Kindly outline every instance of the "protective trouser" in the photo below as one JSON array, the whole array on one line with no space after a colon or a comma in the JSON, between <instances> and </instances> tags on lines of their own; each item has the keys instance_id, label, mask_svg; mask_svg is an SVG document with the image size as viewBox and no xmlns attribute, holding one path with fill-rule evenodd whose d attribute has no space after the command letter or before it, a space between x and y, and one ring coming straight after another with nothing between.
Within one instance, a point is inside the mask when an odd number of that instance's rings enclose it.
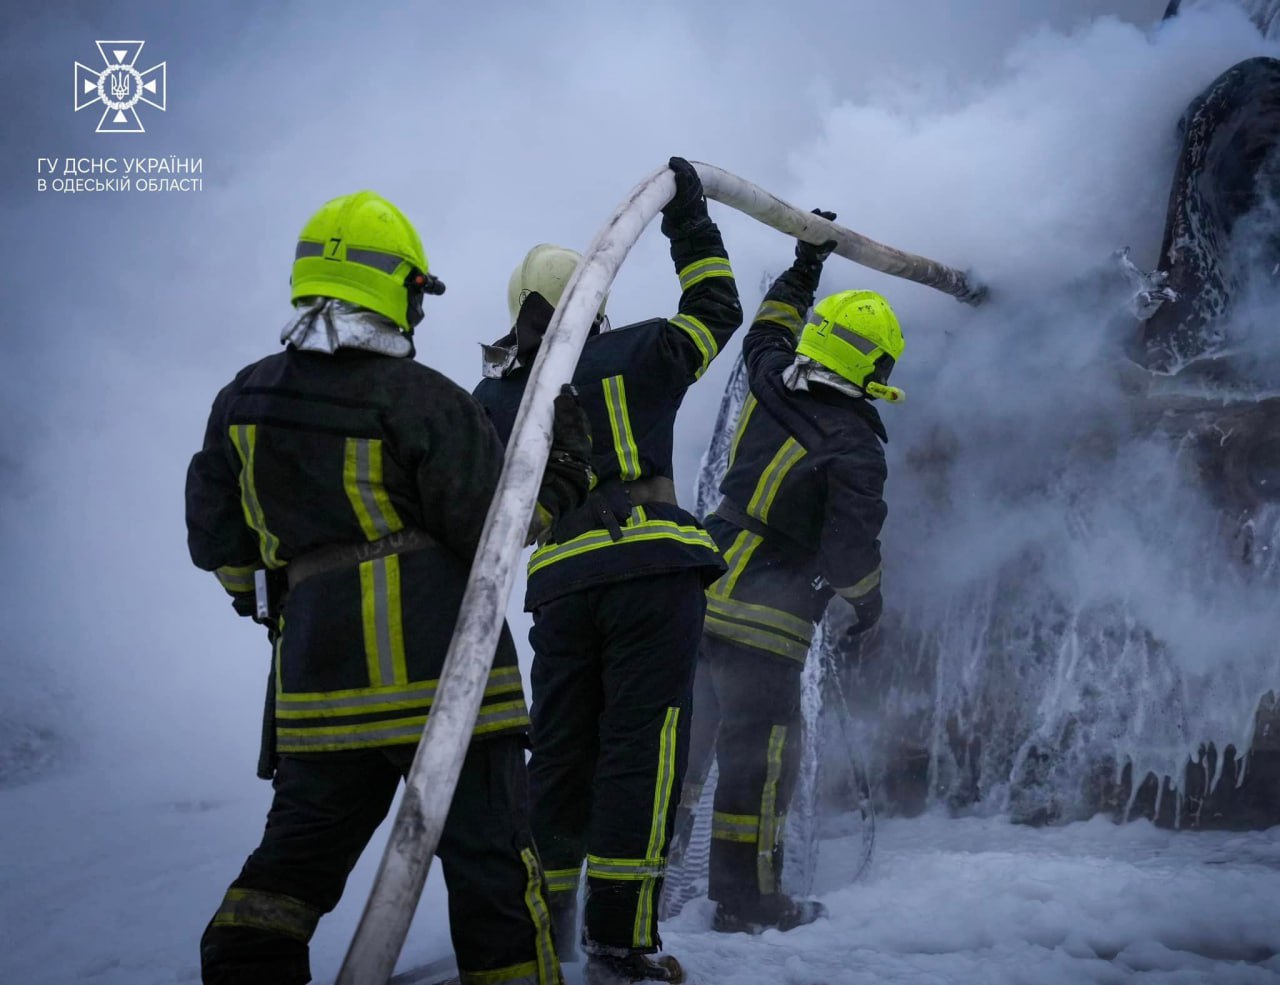
<instances>
[{"instance_id":1,"label":"protective trouser","mask_svg":"<svg viewBox=\"0 0 1280 985\"><path fill-rule=\"evenodd\" d=\"M587 885L583 940L588 951L597 954L653 953L661 948L656 913L687 752L686 741L694 669L705 605L702 572L687 569L605 584L560 597L537 608L531 638L535 654L531 676L533 695L533 751L530 766L535 837L544 862L558 926L572 927L582 864L586 861Z\"/></svg>"},{"instance_id":2,"label":"protective trouser","mask_svg":"<svg viewBox=\"0 0 1280 985\"><path fill-rule=\"evenodd\" d=\"M798 769L801 747L801 664L708 635L703 638L695 682L695 731L690 756L690 778L685 787L685 810L693 811L713 759L718 765L719 773L715 792L709 878L709 897L732 910L747 915L762 909L770 897L781 892L783 853L782 835Z\"/></svg>"},{"instance_id":3,"label":"protective trouser","mask_svg":"<svg viewBox=\"0 0 1280 985\"><path fill-rule=\"evenodd\" d=\"M399 783L410 767L415 748L403 747L281 756L274 782L275 795L261 844L248 859L203 935L201 950L204 985L302 985L310 980L308 944L320 917L337 905L351 869L390 807ZM450 930L463 985L558 985L562 980L552 942L544 879L529 830L527 781L521 737L506 735L471 743L438 849L448 890Z\"/></svg>"}]
</instances>

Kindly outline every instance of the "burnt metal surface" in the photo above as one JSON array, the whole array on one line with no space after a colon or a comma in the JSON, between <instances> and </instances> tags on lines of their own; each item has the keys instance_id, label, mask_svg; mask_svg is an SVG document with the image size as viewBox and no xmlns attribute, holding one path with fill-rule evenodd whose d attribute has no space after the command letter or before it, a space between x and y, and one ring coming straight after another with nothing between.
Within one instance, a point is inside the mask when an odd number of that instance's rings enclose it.
<instances>
[{"instance_id":1,"label":"burnt metal surface","mask_svg":"<svg viewBox=\"0 0 1280 985\"><path fill-rule=\"evenodd\" d=\"M1250 267L1272 269L1280 262L1280 239L1273 233L1254 245L1261 255L1244 250L1233 238L1240 220L1280 193L1280 173L1274 152L1280 136L1280 59L1256 58L1240 63L1221 75L1191 104L1181 120L1182 146L1170 196L1159 267L1179 299L1165 304L1141 328L1141 357L1147 368L1156 373L1175 374L1189 362L1219 350L1224 340L1223 328ZM1250 252L1249 264L1241 256Z\"/></svg>"}]
</instances>

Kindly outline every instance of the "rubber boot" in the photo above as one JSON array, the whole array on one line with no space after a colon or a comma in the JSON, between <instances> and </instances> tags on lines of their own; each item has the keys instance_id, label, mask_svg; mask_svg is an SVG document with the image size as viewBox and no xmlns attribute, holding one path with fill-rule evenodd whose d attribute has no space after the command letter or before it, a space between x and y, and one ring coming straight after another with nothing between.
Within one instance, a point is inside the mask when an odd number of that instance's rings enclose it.
<instances>
[{"instance_id":1,"label":"rubber boot","mask_svg":"<svg viewBox=\"0 0 1280 985\"><path fill-rule=\"evenodd\" d=\"M743 933L758 934L767 929L776 929L785 932L827 916L827 909L822 903L810 900L796 900L784 894L779 893L762 898L759 902L746 906L737 907L723 902L718 903L712 922L712 930L723 933Z\"/></svg>"},{"instance_id":2,"label":"rubber boot","mask_svg":"<svg viewBox=\"0 0 1280 985\"><path fill-rule=\"evenodd\" d=\"M682 983L685 979L683 968L673 956L663 954L654 958L638 952L623 956L605 955L589 955L584 978L586 985L630 985L634 983L655 982Z\"/></svg>"}]
</instances>

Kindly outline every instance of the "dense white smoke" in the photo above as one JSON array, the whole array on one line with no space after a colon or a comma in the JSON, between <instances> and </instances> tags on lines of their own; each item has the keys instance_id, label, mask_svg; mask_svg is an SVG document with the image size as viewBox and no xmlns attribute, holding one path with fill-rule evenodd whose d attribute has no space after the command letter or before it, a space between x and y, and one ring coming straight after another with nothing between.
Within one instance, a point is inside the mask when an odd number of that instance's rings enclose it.
<instances>
[{"instance_id":1,"label":"dense white smoke","mask_svg":"<svg viewBox=\"0 0 1280 985\"><path fill-rule=\"evenodd\" d=\"M1092 771L1132 760L1139 779L1149 768L1175 777L1203 742L1247 748L1259 696L1280 684L1280 620L1273 577L1241 565L1230 521L1205 495L1178 434L1159 433L1145 375L1126 365L1121 351L1136 325L1116 319L1125 291L1107 270L1110 251L1131 245L1141 266L1154 267L1177 148L1177 122L1190 100L1221 72L1248 56L1278 53L1236 7L1194 8L1152 32L1105 17L1071 34L1044 32L1013 48L995 80L948 101L935 92L902 89L837 106L828 116L823 137L795 153L795 200L837 208L852 226L889 243L971 265L995 288L991 302L979 311L842 266L830 265L823 290L869 285L888 293L901 315L908 344L894 379L909 392L908 404L884 411L891 437L886 591L899 617L876 672L900 685L885 712L907 718L929 704L935 792L974 782L987 810L1005 808L1009 776L1044 755L1059 795L1077 810ZM1254 380L1280 381L1272 306L1241 313L1232 344L1250 355ZM1280 550L1268 527L1260 529L1262 552Z\"/></svg>"},{"instance_id":2,"label":"dense white smoke","mask_svg":"<svg viewBox=\"0 0 1280 985\"><path fill-rule=\"evenodd\" d=\"M56 732L65 758L125 764L180 783L250 775L267 649L258 629L234 617L212 580L187 564L180 488L213 394L242 365L271 351L287 310L287 269L297 228L321 200L356 187L376 187L417 220L434 268L450 285L420 330L420 358L469 386L478 378L477 345L503 332L505 275L531 242L551 240L581 247L629 185L673 152L721 164L802 205L837 208L847 224L880 240L978 270L997 292L982 312L833 262L825 287L878 286L892 297L908 330L909 346L897 379L912 399L891 412L891 520L886 535L894 603L933 619L1024 551L1064 541L1052 577L1105 587L1120 557L1154 587L1144 539L1115 537L1092 550L1061 535L1063 490L1029 493L1054 474L1052 449L1123 401L1105 372L1116 342L1089 272L1115 247L1132 244L1141 263L1152 264L1175 150L1174 125L1186 102L1226 66L1269 49L1244 17L1228 7L1193 12L1149 37L1162 5L1145 0L985 4L981 15L931 0L885 14L882 5L735 5L733 12L659 4L582 15L574 4L483 21L441 13L430 31L406 30L401 16L351 9L315 22L308 8L282 12L226 39L219 69L185 81L183 104L166 117L171 150L207 157L204 197L30 200L12 213L30 244L12 268L31 293L17 304L7 396L25 408L5 446L3 535L13 572L3 611L8 633L0 720L30 736ZM656 229L629 260L610 301L615 324L672 311L677 290ZM788 263L791 245L770 231L719 210L749 312L758 300L762 275ZM687 498L735 347L690 394L677 433L677 480ZM84 265L74 291L48 278L85 230L111 230L100 262ZM377 72L334 74L332 51L362 38L377 38ZM946 475L912 466L912 450L955 443ZM20 47L44 42L39 19L24 24ZM1187 616L1195 640L1222 628ZM1097 483L1129 490L1118 467ZM1166 606L1151 590L1153 615L1198 608ZM929 499L945 483L945 508Z\"/></svg>"}]
</instances>

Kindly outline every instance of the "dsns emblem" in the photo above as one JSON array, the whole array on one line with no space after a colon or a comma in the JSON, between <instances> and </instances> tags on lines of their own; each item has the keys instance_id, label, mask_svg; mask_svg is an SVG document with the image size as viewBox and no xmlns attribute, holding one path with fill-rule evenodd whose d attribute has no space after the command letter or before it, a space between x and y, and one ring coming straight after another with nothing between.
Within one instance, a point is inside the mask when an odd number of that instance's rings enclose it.
<instances>
[{"instance_id":1,"label":"dsns emblem","mask_svg":"<svg viewBox=\"0 0 1280 985\"><path fill-rule=\"evenodd\" d=\"M138 104L143 103L162 111L166 109L166 62L161 62L142 72L136 66L145 41L96 41L104 67L92 68L79 62L75 62L75 112L100 102L105 107L95 132L104 133L141 133L145 131L138 113Z\"/></svg>"}]
</instances>

